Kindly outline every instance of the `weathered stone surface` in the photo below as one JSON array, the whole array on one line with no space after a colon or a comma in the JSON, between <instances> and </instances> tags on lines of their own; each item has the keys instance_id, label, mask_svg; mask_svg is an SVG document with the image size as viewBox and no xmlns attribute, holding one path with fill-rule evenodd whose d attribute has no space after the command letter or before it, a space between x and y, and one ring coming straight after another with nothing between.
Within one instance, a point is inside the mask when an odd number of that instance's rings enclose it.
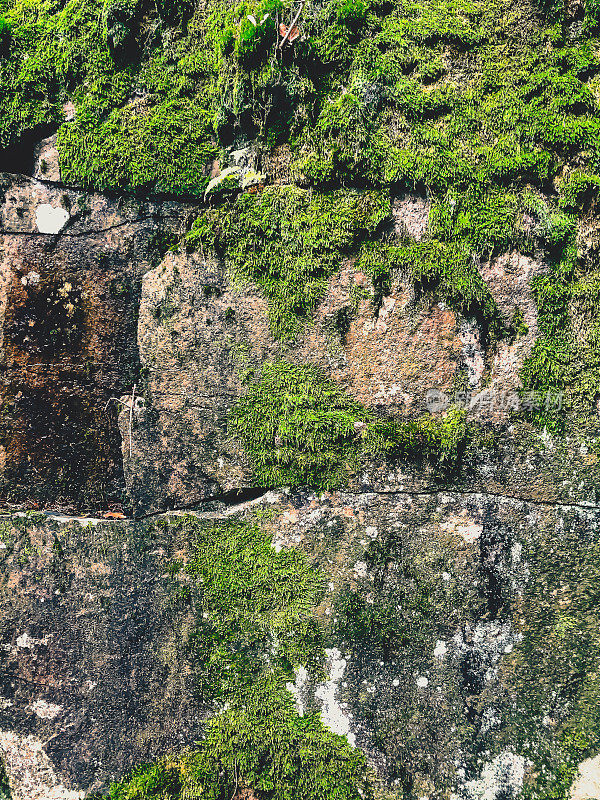
<instances>
[{"instance_id":1,"label":"weathered stone surface","mask_svg":"<svg viewBox=\"0 0 600 800\"><path fill-rule=\"evenodd\" d=\"M539 333L530 282L546 265L514 252L479 265L506 325L522 315L521 336L491 347L476 324L431 298L416 298L405 275L394 275L389 296L374 298L365 275L347 258L332 277L311 322L292 344L275 341L268 324L266 302L252 286L235 285L223 264L205 254L169 251L173 233L184 232L194 207L157 199L150 202L82 193L14 176L2 177L0 277L0 493L4 504L74 513L152 514L167 509L196 508L201 520L252 519L272 533L275 548L300 547L323 576L326 592L316 612L326 647L322 676L298 673L292 689L301 708L319 708L327 724L365 752L387 791L409 798L517 798L529 772L517 710L529 702L528 735L546 746L555 726L569 720L573 708L538 698L525 667L534 671L523 642L532 641L539 615L561 618L581 580L593 592L599 510L600 466L594 424L556 438L481 402L468 409L475 435L457 468L449 472L419 461L365 463L338 493L273 491L262 497L246 457L226 428L229 410L264 362L313 363L367 407L416 419L428 410L428 391L510 394L519 389L519 370ZM211 709L197 693L189 641L200 610L185 574L169 569L174 560L185 562L191 542L178 539L163 517L113 522L90 518L76 522L38 515L3 520L0 532L0 745L16 799L70 800L122 776L135 764L194 743ZM423 199L406 197L393 204L394 226L418 239L426 232L429 207ZM584 761L573 798L590 791L590 766ZM559 668L534 678L544 689L568 677ZM582 617L582 636L599 625L594 612Z\"/></svg>"},{"instance_id":2,"label":"weathered stone surface","mask_svg":"<svg viewBox=\"0 0 600 800\"><path fill-rule=\"evenodd\" d=\"M185 649L187 635L194 621L194 609L177 600L179 582L164 571L178 544L154 526L80 523L64 525L22 517L13 523L2 521L1 540L0 703L0 748L6 751L10 776L23 797L35 797L22 787L29 748L41 743L48 775L40 771L36 779L40 798L56 783L70 791L94 789L153 755L191 743L199 736L204 710L194 691L192 667Z\"/></svg>"},{"instance_id":3,"label":"weathered stone surface","mask_svg":"<svg viewBox=\"0 0 600 800\"><path fill-rule=\"evenodd\" d=\"M6 763L6 770L10 777L10 784L12 800L79 800L84 796L82 791L69 789L59 782L51 762L44 750L41 742L32 736L21 737L12 732L0 732L0 751Z\"/></svg>"},{"instance_id":4,"label":"weathered stone surface","mask_svg":"<svg viewBox=\"0 0 600 800\"><path fill-rule=\"evenodd\" d=\"M55 134L39 142L34 149L34 162L33 177L39 180L45 181L60 182L61 177L60 172L59 155L57 147L57 135Z\"/></svg>"},{"instance_id":5,"label":"weathered stone surface","mask_svg":"<svg viewBox=\"0 0 600 800\"><path fill-rule=\"evenodd\" d=\"M251 476L238 444L229 440L227 434L227 412L243 391L243 370L276 356L277 349L269 332L265 302L258 296L236 290L224 276L222 267L197 256L169 253L159 265L145 274L142 287L138 327L138 346L144 377L144 405L136 406L133 416L131 458L129 454L130 415L128 406L123 406L120 419L127 486L136 508L147 510L187 506L204 499L251 485Z\"/></svg>"},{"instance_id":6,"label":"weathered stone surface","mask_svg":"<svg viewBox=\"0 0 600 800\"><path fill-rule=\"evenodd\" d=\"M229 408L243 392L247 372L279 358L315 363L365 405L413 417L427 412L428 390L438 389L452 400L455 387L466 380L473 399L469 417L494 426L490 447L469 452L468 467L449 481L466 489L550 500L579 501L595 500L597 457L586 445L583 431L556 442L508 422L510 406L486 403L484 398L513 395L519 385L518 373L537 333L535 305L529 288L531 279L545 270L544 265L514 253L479 267L508 325L519 311L528 331L512 341L486 351L477 325L430 299L414 300L409 282L399 275L379 307L369 298L367 278L349 262L341 264L315 314L314 319L294 344L275 342L268 326L265 301L249 286L234 286L222 264L185 251L164 253L165 232L183 230L193 210L185 204L88 195L6 175L0 212L2 228L2 377L5 414L2 421L2 470L5 500L72 510L134 509L139 513L183 506L253 487L252 472L237 444L228 437L226 421ZM439 478L424 466L407 464L375 465L353 481L361 490L439 486ZM424 232L429 208L422 199L406 197L395 202L393 219L417 238ZM39 234L37 212L42 206L69 216L58 234ZM357 304L351 298L358 287L364 294Z\"/></svg>"},{"instance_id":7,"label":"weathered stone surface","mask_svg":"<svg viewBox=\"0 0 600 800\"><path fill-rule=\"evenodd\" d=\"M540 679L519 671L540 602L560 612L594 562L600 510L520 501L483 494L441 492L271 493L261 500L235 508L215 507L199 516L209 522L229 516L262 522L273 534L275 548L300 547L324 576L327 588L318 610L326 645L325 681L298 674L294 690L300 708L321 708L326 723L365 751L379 775L408 796L442 798L450 791L467 800L483 797L517 797L528 770L526 759L514 753L522 721L515 709L529 708L527 724L541 743L552 738L552 727L573 712L568 704L556 706L552 726L547 725L544 699L537 699ZM48 797L60 786L59 799L100 786L141 761L176 749L199 738L207 709L195 693L193 656L187 646L198 611L194 590L182 604L181 586L190 586L188 575L167 568L174 558L185 563L191 545L162 520L59 524L38 514L2 522L0 649L1 666L0 739L17 796ZM24 790L22 772L33 750L38 766L28 778L33 788ZM543 692L559 691L572 679L558 671ZM580 553L555 571L555 553L576 551ZM567 595L552 595L554 585L570 587ZM594 615L582 623L586 632L598 623ZM539 595L546 579L548 597Z\"/></svg>"},{"instance_id":8,"label":"weathered stone surface","mask_svg":"<svg viewBox=\"0 0 600 800\"><path fill-rule=\"evenodd\" d=\"M4 175L1 182L0 227L1 239L0 262L0 394L3 412L0 428L0 493L10 503L38 504L72 510L90 508L103 509L126 504L117 420L118 398L138 381L139 361L136 338L141 278L156 257L156 235L172 222L169 207L88 195L44 185L28 179ZM57 235L40 233L39 226L50 223L48 212L62 215ZM175 222L181 219L180 207Z\"/></svg>"}]
</instances>

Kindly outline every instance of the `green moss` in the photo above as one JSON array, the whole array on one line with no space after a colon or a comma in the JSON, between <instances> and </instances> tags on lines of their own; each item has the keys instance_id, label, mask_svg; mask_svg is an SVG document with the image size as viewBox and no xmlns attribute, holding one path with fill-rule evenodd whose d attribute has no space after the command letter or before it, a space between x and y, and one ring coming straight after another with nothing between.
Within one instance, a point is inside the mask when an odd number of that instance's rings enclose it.
<instances>
[{"instance_id":1,"label":"green moss","mask_svg":"<svg viewBox=\"0 0 600 800\"><path fill-rule=\"evenodd\" d=\"M231 410L229 418L229 432L241 439L254 470L256 480L263 486L304 485L331 488L344 484L353 470L357 469L361 459L369 457L430 457L443 468L456 465L466 436L464 413L453 407L441 421L429 416L413 421L398 421L378 418L349 396L314 367L295 366L281 362L263 365L261 376Z\"/></svg>"},{"instance_id":2,"label":"green moss","mask_svg":"<svg viewBox=\"0 0 600 800\"><path fill-rule=\"evenodd\" d=\"M251 385L248 392L232 409L229 419L229 431L241 439L253 465L255 474L260 483L267 486L309 484L329 487L341 484L357 460L361 444L355 425L366 424L368 412L332 383L326 380L317 369L280 364L264 365L260 380Z\"/></svg>"},{"instance_id":3,"label":"green moss","mask_svg":"<svg viewBox=\"0 0 600 800\"><path fill-rule=\"evenodd\" d=\"M243 194L230 207L205 213L197 221L187 239L189 247L211 246L224 255L234 275L241 281L250 281L259 287L268 300L270 321L274 334L281 338L291 338L307 319L324 293L328 279L341 265L343 257L358 245L362 237L372 234L389 213L389 198L383 193L336 192L329 194L317 194L292 186L266 188L257 194Z\"/></svg>"},{"instance_id":4,"label":"green moss","mask_svg":"<svg viewBox=\"0 0 600 800\"><path fill-rule=\"evenodd\" d=\"M11 792L7 773L2 760L0 760L0 800L11 800L12 796Z\"/></svg>"},{"instance_id":5,"label":"green moss","mask_svg":"<svg viewBox=\"0 0 600 800\"><path fill-rule=\"evenodd\" d=\"M523 556L529 572L527 587L515 610L520 620L522 639L503 666L502 679L510 688L514 706L506 711L511 740L534 765L525 787L524 798L567 798L580 761L597 754L600 744L600 677L597 670L600 651L598 588L600 584L600 550L596 541L582 541L580 520L574 515L565 520L559 532L554 524L540 530L541 535L524 547Z\"/></svg>"},{"instance_id":6,"label":"green moss","mask_svg":"<svg viewBox=\"0 0 600 800\"><path fill-rule=\"evenodd\" d=\"M2 16L0 16L0 57L7 55L11 40L11 31L12 31L10 23Z\"/></svg>"},{"instance_id":7,"label":"green moss","mask_svg":"<svg viewBox=\"0 0 600 800\"><path fill-rule=\"evenodd\" d=\"M175 589L174 602L192 610L198 622L189 637L190 660L201 703L213 712L200 743L192 749L137 767L128 778L112 785L104 797L113 800L184 800L194 796L228 800L240 789L249 789L262 798L277 800L319 800L324 797L353 800L369 796L364 755L349 746L347 740L328 731L314 712L300 716L285 682L294 679L294 667L305 666L313 676L321 676L324 655L314 609L322 594L322 578L309 566L307 557L297 549L274 550L270 535L251 519L214 524L188 516L170 521L173 535L189 543L186 561L174 561L167 574Z\"/></svg>"},{"instance_id":8,"label":"green moss","mask_svg":"<svg viewBox=\"0 0 600 800\"><path fill-rule=\"evenodd\" d=\"M580 210L588 206L597 195L600 184L600 177L596 175L592 175L579 171L573 171L562 184L560 188L561 195L560 200L560 207L566 210L573 211Z\"/></svg>"},{"instance_id":9,"label":"green moss","mask_svg":"<svg viewBox=\"0 0 600 800\"><path fill-rule=\"evenodd\" d=\"M550 267L549 273L532 279L532 290L537 304L539 335L521 372L524 397L534 391L539 397L538 407L531 410L529 416L541 426L557 431L563 429L566 412L574 412L582 420L595 416L597 399L600 393L600 331L595 310L600 299L599 288L600 277L597 270L586 271L578 259L575 244L575 225L572 215L548 213L547 209L541 209L539 227L555 224L554 231L545 239Z\"/></svg>"},{"instance_id":10,"label":"green moss","mask_svg":"<svg viewBox=\"0 0 600 800\"><path fill-rule=\"evenodd\" d=\"M197 110L203 125L190 128L190 140L208 151L214 130L223 144L257 137L267 144L289 139L294 155L292 173L318 185L352 184L426 186L439 198L450 189L465 193L470 187L547 186L574 154L581 151L585 172L594 173L600 127L595 117L596 102L588 84L599 67L591 36L595 11L589 6L585 34L568 42L561 26L563 11L552 9L552 25L529 3L517 5L509 0L444 2L397 0L393 3L334 0L304 11L301 23L304 36L293 45L293 58L275 58L276 22L286 18L290 8L277 0L248 1L235 6L216 0L193 9L184 2L159 3L153 9L129 0L72 0L63 8L50 0L6 0L3 15L11 29L11 54L0 72L5 105L2 113L5 143L42 121L60 122L60 102L72 94L97 116L79 129L93 144L88 153L80 152L72 176L93 186L103 175L96 165L101 151L123 162L129 155L144 163L150 133L133 144L128 137L111 149L108 139L118 133L114 125L133 126L123 109L134 89L149 93L151 107L162 112L150 115L159 165L117 174L120 185L153 186L174 156L172 186L180 169L185 190L199 191L197 174L190 176L191 153L168 148L175 126L168 104L191 123ZM60 147L68 169L75 138L63 134ZM160 160L163 147L170 156Z\"/></svg>"},{"instance_id":11,"label":"green moss","mask_svg":"<svg viewBox=\"0 0 600 800\"><path fill-rule=\"evenodd\" d=\"M113 60L118 63L125 64L135 61L139 53L137 35L139 25L140 3L136 0L107 0L104 7L103 15L106 41Z\"/></svg>"},{"instance_id":12,"label":"green moss","mask_svg":"<svg viewBox=\"0 0 600 800\"><path fill-rule=\"evenodd\" d=\"M80 110L74 123L62 128L59 135L59 146L61 154L61 174L66 181L76 183L85 187L108 188L119 186L180 194L201 194L209 183L207 167L218 151L211 142L211 113L186 100L152 98L142 107L131 106L111 112L106 119L99 121L92 110L84 107Z\"/></svg>"},{"instance_id":13,"label":"green moss","mask_svg":"<svg viewBox=\"0 0 600 800\"><path fill-rule=\"evenodd\" d=\"M232 691L243 690L265 673L277 675L282 681L293 676L292 666L303 664L315 668L321 657L319 634L312 612L321 591L321 579L310 568L304 556L296 550L284 550L278 553L272 548L271 537L254 524L232 522L224 525L203 526L188 518L181 524L191 538L191 555L185 570L193 579L201 595L197 598L198 623L189 640L196 680L204 701L229 696Z\"/></svg>"},{"instance_id":14,"label":"green moss","mask_svg":"<svg viewBox=\"0 0 600 800\"><path fill-rule=\"evenodd\" d=\"M392 273L398 272L412 279L418 293L433 292L458 311L466 315L474 315L497 335L502 331L502 325L496 304L478 269L473 262L472 254L459 243L445 243L435 239L427 239L419 242L409 241L402 245L375 244L364 248L356 265L372 278L376 287L383 287L383 293L388 292Z\"/></svg>"},{"instance_id":15,"label":"green moss","mask_svg":"<svg viewBox=\"0 0 600 800\"><path fill-rule=\"evenodd\" d=\"M183 800L189 797L202 797L211 800L229 800L239 790L248 789L267 800L320 800L324 797L340 800L359 800L370 795L365 779L365 758L359 751L350 747L345 739L326 730L316 714L298 715L290 695L283 692L273 680L265 679L250 692L208 723L205 737L199 748L137 769L127 780L112 785L106 797L112 800L147 800L158 797L164 800Z\"/></svg>"}]
</instances>

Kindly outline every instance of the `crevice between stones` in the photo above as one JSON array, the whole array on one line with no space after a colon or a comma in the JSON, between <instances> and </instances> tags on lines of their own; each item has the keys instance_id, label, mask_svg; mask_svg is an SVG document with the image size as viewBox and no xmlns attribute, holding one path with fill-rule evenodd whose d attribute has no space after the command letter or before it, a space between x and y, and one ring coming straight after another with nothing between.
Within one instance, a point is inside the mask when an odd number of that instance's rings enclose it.
<instances>
[{"instance_id":1,"label":"crevice between stones","mask_svg":"<svg viewBox=\"0 0 600 800\"><path fill-rule=\"evenodd\" d=\"M215 519L231 517L265 501L274 504L291 496L290 490L283 488L272 488L268 489L247 487L232 490L201 501L167 509L160 509L136 516L120 518L84 516L62 514L58 512L23 510L0 514L0 519L22 518L31 513L42 514L50 521L62 523L77 522L81 524L124 523L138 522L160 516L176 516L184 514L190 514L200 519ZM472 490L447 489L399 490L394 489L384 490L369 489L362 492L340 491L342 497L371 495L372 496L386 496L431 497L441 495L512 501L532 505L558 509L565 508L572 508L583 511L600 511L600 505L583 501L557 501L493 492L483 492ZM220 508L202 511L202 507L219 504Z\"/></svg>"}]
</instances>

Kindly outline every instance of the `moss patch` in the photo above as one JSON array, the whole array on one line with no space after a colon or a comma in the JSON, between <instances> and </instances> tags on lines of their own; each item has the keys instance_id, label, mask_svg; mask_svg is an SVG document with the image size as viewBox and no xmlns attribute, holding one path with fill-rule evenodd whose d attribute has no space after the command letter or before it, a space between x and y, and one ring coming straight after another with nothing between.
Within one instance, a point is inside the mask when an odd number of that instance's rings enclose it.
<instances>
[{"instance_id":1,"label":"moss patch","mask_svg":"<svg viewBox=\"0 0 600 800\"><path fill-rule=\"evenodd\" d=\"M476 317L488 332L498 336L505 331L494 299L473 261L472 254L462 244L448 243L432 238L419 242L407 241L401 245L378 243L365 246L356 265L372 278L378 296L389 292L392 275L399 272L413 281L417 294L432 293L442 298L453 308L464 315Z\"/></svg>"},{"instance_id":2,"label":"moss patch","mask_svg":"<svg viewBox=\"0 0 600 800\"><path fill-rule=\"evenodd\" d=\"M364 755L349 746L345 739L325 729L317 714L298 716L290 695L282 693L273 680L264 680L207 725L205 738L198 749L139 768L125 781L112 785L106 797L112 800L148 800L153 797L168 800L183 800L190 797L201 797L213 800L226 800L245 790L252 796L258 795L269 800L320 800L325 797L337 800L358 800L370 795L366 784Z\"/></svg>"},{"instance_id":3,"label":"moss patch","mask_svg":"<svg viewBox=\"0 0 600 800\"><path fill-rule=\"evenodd\" d=\"M105 796L111 800L181 800L197 796L226 800L245 790L273 800L318 800L324 797L353 800L369 796L364 755L349 746L347 740L326 730L317 713L298 714L291 694L286 690L286 681L294 680L294 668L302 665L314 675L320 675L324 655L314 609L321 595L322 578L309 566L307 556L295 549L275 551L270 536L252 520L207 525L190 516L175 520L176 534L190 543L187 563L172 561L169 578L178 588L176 600L192 605L198 623L190 633L188 644L199 696L215 714L206 725L204 737L197 747L137 768L123 781L113 784Z\"/></svg>"},{"instance_id":4,"label":"moss patch","mask_svg":"<svg viewBox=\"0 0 600 800\"><path fill-rule=\"evenodd\" d=\"M316 668L321 658L319 632L311 612L321 592L321 579L309 566L305 557L296 550L274 551L270 536L257 525L238 522L207 526L187 518L180 524L192 539L190 559L185 568L197 590L198 623L189 640L198 688L205 700L221 698L250 685L262 674L275 674L281 682L293 676L293 667L302 664Z\"/></svg>"},{"instance_id":5,"label":"moss patch","mask_svg":"<svg viewBox=\"0 0 600 800\"><path fill-rule=\"evenodd\" d=\"M1 759L0 762L0 800L11 800L12 796L11 792L7 772Z\"/></svg>"},{"instance_id":6,"label":"moss patch","mask_svg":"<svg viewBox=\"0 0 600 800\"><path fill-rule=\"evenodd\" d=\"M315 194L294 186L268 188L255 195L243 194L229 207L207 212L198 219L187 238L189 247L211 246L224 256L236 279L255 283L268 299L271 325L276 337L291 338L313 310L324 293L328 278L341 266L342 260L366 236L372 235L379 225L390 213L389 199L386 193L333 192L326 194Z\"/></svg>"},{"instance_id":7,"label":"moss patch","mask_svg":"<svg viewBox=\"0 0 600 800\"><path fill-rule=\"evenodd\" d=\"M342 485L364 457L385 455L391 458L403 456L430 457L443 467L451 467L456 464L466 437L464 413L458 408L452 408L441 421L429 416L413 421L401 422L378 418L325 377L318 369L308 366L295 366L281 362L264 365L261 376L231 410L229 421L229 431L241 439L253 466L256 480L264 486L303 485L331 488Z\"/></svg>"},{"instance_id":8,"label":"moss patch","mask_svg":"<svg viewBox=\"0 0 600 800\"><path fill-rule=\"evenodd\" d=\"M211 139L211 115L207 109L202 109L188 100L153 97L139 107L133 105L113 110L105 119L99 120L89 106L81 108L75 122L61 129L58 142L61 153L61 175L65 181L95 188L123 187L184 194L200 194L208 184L208 166L218 153Z\"/></svg>"}]
</instances>

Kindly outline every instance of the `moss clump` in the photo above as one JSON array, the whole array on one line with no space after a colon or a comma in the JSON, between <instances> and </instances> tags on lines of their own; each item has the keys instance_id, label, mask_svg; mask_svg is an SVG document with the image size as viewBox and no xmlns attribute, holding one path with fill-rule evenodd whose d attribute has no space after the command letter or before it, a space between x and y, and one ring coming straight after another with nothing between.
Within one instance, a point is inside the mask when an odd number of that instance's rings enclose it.
<instances>
[{"instance_id":1,"label":"moss clump","mask_svg":"<svg viewBox=\"0 0 600 800\"><path fill-rule=\"evenodd\" d=\"M351 748L345 738L332 733L324 727L317 714L298 715L291 697L271 680L266 679L208 723L205 737L199 748L137 769L129 778L111 787L106 800L147 800L158 797L164 800L183 800L190 797L202 797L208 800L228 800L246 788L267 800L320 800L325 797L341 800L359 800L370 795L365 779L365 759L360 751Z\"/></svg>"},{"instance_id":2,"label":"moss clump","mask_svg":"<svg viewBox=\"0 0 600 800\"><path fill-rule=\"evenodd\" d=\"M536 424L559 432L564 426L567 412L575 413L581 420L595 416L597 399L600 394L600 328L595 310L600 299L600 275L592 260L587 262L578 254L576 231L577 227L573 207L586 202L584 198L594 191L595 182L588 176L567 179L562 189L562 194L554 208L546 201L530 202L530 211L535 222L534 233L549 265L548 273L534 278L531 285L538 309L539 335L521 372L524 399L534 395L538 399L526 413Z\"/></svg>"},{"instance_id":3,"label":"moss clump","mask_svg":"<svg viewBox=\"0 0 600 800\"><path fill-rule=\"evenodd\" d=\"M474 261L471 253L461 244L443 242L433 238L418 242L408 241L400 246L380 243L364 247L356 266L372 277L375 287L385 294L389 289L392 274L397 271L413 280L418 294L433 292L444 300L452 307L465 315L477 317L487 330L499 335L503 328L497 306Z\"/></svg>"},{"instance_id":4,"label":"moss clump","mask_svg":"<svg viewBox=\"0 0 600 800\"><path fill-rule=\"evenodd\" d=\"M126 64L134 61L138 54L138 47L136 34L139 27L139 4L137 0L109 0L105 5L103 14L106 40L113 60L118 63Z\"/></svg>"},{"instance_id":5,"label":"moss clump","mask_svg":"<svg viewBox=\"0 0 600 800\"><path fill-rule=\"evenodd\" d=\"M0 800L11 800L12 796L9 783L8 776L2 760L0 760Z\"/></svg>"},{"instance_id":6,"label":"moss clump","mask_svg":"<svg viewBox=\"0 0 600 800\"><path fill-rule=\"evenodd\" d=\"M327 381L317 369L279 363L264 365L260 380L251 385L248 392L233 408L229 417L229 431L241 439L254 468L255 475L261 485L313 485L330 487L342 484L349 471L356 462L360 449L360 438L356 429L366 424L369 416L367 410L328 380Z\"/></svg>"},{"instance_id":7,"label":"moss clump","mask_svg":"<svg viewBox=\"0 0 600 800\"><path fill-rule=\"evenodd\" d=\"M7 55L10 44L11 38L11 26L9 22L2 16L0 16L0 57Z\"/></svg>"},{"instance_id":8,"label":"moss clump","mask_svg":"<svg viewBox=\"0 0 600 800\"><path fill-rule=\"evenodd\" d=\"M240 438L253 466L256 480L263 486L304 485L331 488L342 485L364 457L385 455L391 458L406 456L432 458L443 467L451 467L456 464L466 437L466 426L463 411L454 408L440 421L429 415L414 421L381 420L323 376L316 367L296 366L281 362L263 366L260 378L251 385L246 395L239 400L229 415L229 431Z\"/></svg>"},{"instance_id":9,"label":"moss clump","mask_svg":"<svg viewBox=\"0 0 600 800\"><path fill-rule=\"evenodd\" d=\"M294 549L274 550L271 537L253 519L207 524L190 515L170 522L162 520L157 524L174 526L176 537L190 543L186 561L174 561L167 572L174 589L174 602L192 609L197 621L187 643L199 698L213 715L206 724L203 738L197 747L137 768L127 778L110 786L106 800L185 800L190 797L229 800L239 791L248 790L267 800L320 800L324 797L352 800L369 797L364 754L350 747L346 739L327 730L315 711L300 717L285 682L294 679L294 667L305 666L313 676L321 676L324 654L314 608L322 596L322 580L301 551Z\"/></svg>"},{"instance_id":10,"label":"moss clump","mask_svg":"<svg viewBox=\"0 0 600 800\"><path fill-rule=\"evenodd\" d=\"M565 181L563 181L560 187L560 207L568 211L576 211L585 209L597 195L600 187L600 176L578 170L570 173Z\"/></svg>"},{"instance_id":11,"label":"moss clump","mask_svg":"<svg viewBox=\"0 0 600 800\"><path fill-rule=\"evenodd\" d=\"M275 674L281 682L293 678L293 667L301 664L315 668L321 658L319 631L311 612L321 592L321 578L310 568L305 557L298 550L284 550L278 553L273 549L270 536L256 524L233 522L222 525L200 525L192 518L187 518L180 524L191 539L191 554L184 571L192 578L200 593L197 603L198 621L188 643L193 659L195 676L202 698L206 703L225 698L249 686L265 674Z\"/></svg>"},{"instance_id":12,"label":"moss clump","mask_svg":"<svg viewBox=\"0 0 600 800\"><path fill-rule=\"evenodd\" d=\"M385 193L336 192L318 195L293 186L267 188L257 194L243 194L228 208L207 212L198 219L188 237L189 247L214 246L225 258L233 273L239 280L250 281L258 286L269 302L269 315L273 332L277 337L290 338L296 333L323 295L328 279L340 266L343 258L366 236L372 235L389 213L389 199Z\"/></svg>"},{"instance_id":13,"label":"moss clump","mask_svg":"<svg viewBox=\"0 0 600 800\"><path fill-rule=\"evenodd\" d=\"M106 118L99 120L96 113L88 106L81 109L74 123L62 128L59 135L59 146L61 150L61 173L64 179L87 187L108 188L119 186L180 194L202 194L209 182L207 165L218 153L211 141L211 117L209 112L186 100L153 97L140 107L134 105L112 111Z\"/></svg>"},{"instance_id":14,"label":"moss clump","mask_svg":"<svg viewBox=\"0 0 600 800\"><path fill-rule=\"evenodd\" d=\"M4 99L0 122L0 148L14 143L20 135L53 125L60 126L58 142L62 174L66 181L91 188L131 188L201 195L208 182L207 167L216 155L213 126L214 111L205 81L197 77L197 91L192 93L176 67L177 59L158 46L166 24L157 12L136 0L116 0L104 3L99 0L71 0L67 2L16 0L7 4L4 14L11 31L10 52L0 60L0 86ZM74 122L64 122L62 103L73 100L77 108ZM174 12L182 26L183 16Z\"/></svg>"}]
</instances>

